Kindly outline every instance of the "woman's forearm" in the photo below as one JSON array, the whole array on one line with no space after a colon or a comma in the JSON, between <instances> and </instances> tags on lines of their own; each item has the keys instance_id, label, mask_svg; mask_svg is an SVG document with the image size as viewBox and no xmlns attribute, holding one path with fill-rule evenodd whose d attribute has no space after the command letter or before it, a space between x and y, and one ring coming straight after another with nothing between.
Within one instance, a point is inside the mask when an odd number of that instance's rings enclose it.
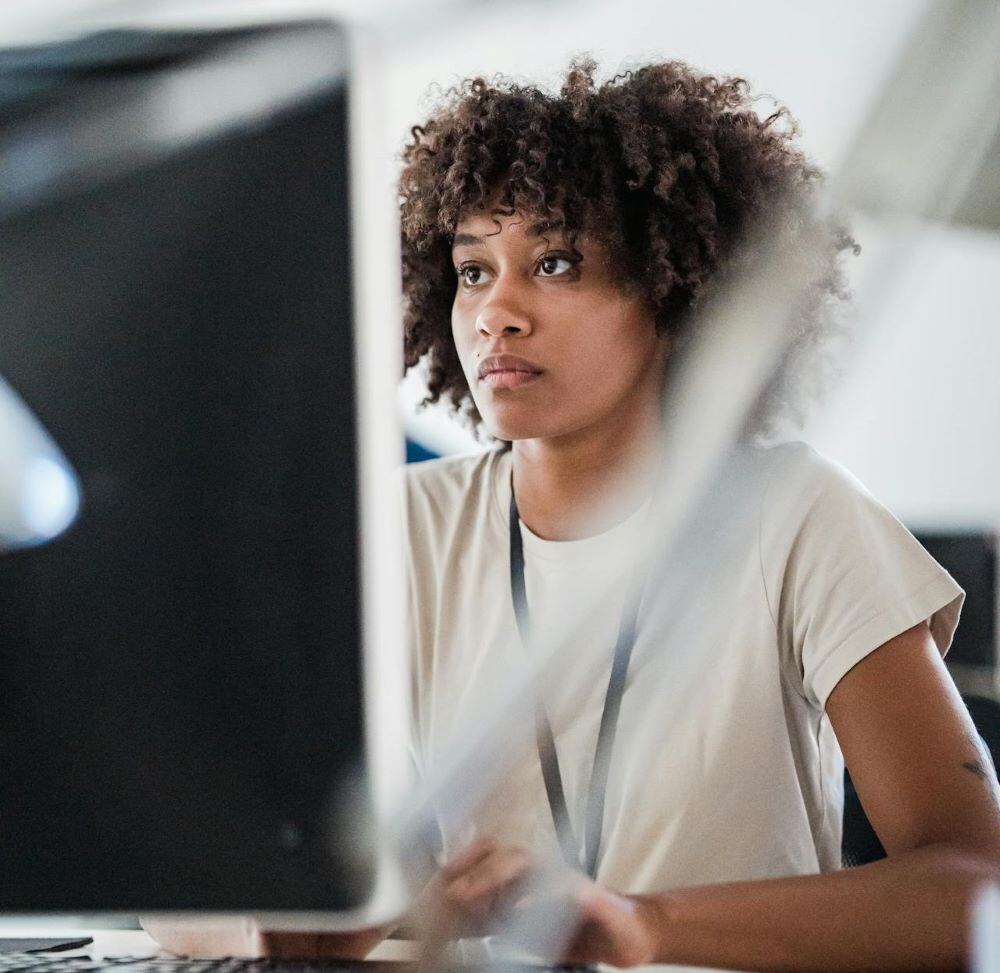
<instances>
[{"instance_id":1,"label":"woman's forearm","mask_svg":"<svg viewBox=\"0 0 1000 973\"><path fill-rule=\"evenodd\" d=\"M843 872L684 889L662 894L633 897L640 911L654 932L658 962L752 970L792 971L957 969L967 966L971 903L984 882L1000 880L1000 856L995 852L976 854L942 846L927 846Z\"/></svg>"}]
</instances>

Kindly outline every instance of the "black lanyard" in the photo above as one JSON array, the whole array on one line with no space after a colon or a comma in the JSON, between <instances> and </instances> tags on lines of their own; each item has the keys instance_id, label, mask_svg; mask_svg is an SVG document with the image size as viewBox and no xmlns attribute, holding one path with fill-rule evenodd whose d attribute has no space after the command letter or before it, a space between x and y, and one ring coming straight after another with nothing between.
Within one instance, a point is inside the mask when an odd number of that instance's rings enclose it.
<instances>
[{"instance_id":1,"label":"black lanyard","mask_svg":"<svg viewBox=\"0 0 1000 973\"><path fill-rule=\"evenodd\" d=\"M586 806L584 857L586 873L592 878L596 876L604 813L605 795L611 756L627 671L636 636L639 594L634 584L623 607L616 647L598 735ZM569 818L552 730L540 703L536 706L536 736L543 777L558 839L565 860L571 867L580 868L580 847L573 833ZM529 631L524 569L523 545L517 507L512 484L509 517L511 594L518 629L523 643L528 644Z\"/></svg>"}]
</instances>

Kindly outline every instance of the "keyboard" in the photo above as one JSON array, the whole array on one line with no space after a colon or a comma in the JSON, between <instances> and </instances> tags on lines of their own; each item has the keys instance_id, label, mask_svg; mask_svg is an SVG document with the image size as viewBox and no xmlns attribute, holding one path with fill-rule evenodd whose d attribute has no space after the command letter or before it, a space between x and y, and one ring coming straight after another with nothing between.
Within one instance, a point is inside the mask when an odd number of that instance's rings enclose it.
<instances>
[{"instance_id":1,"label":"keyboard","mask_svg":"<svg viewBox=\"0 0 1000 973\"><path fill-rule=\"evenodd\" d=\"M411 973L417 965L413 963L390 961L313 960L256 959L238 958L206 959L187 959L168 957L117 957L93 958L89 956L30 953L0 954L0 973L363 973Z\"/></svg>"},{"instance_id":2,"label":"keyboard","mask_svg":"<svg viewBox=\"0 0 1000 973\"><path fill-rule=\"evenodd\" d=\"M187 959L168 957L128 957L92 958L88 956L33 953L0 953L0 973L415 973L417 966L415 962L367 960L298 960L230 958L214 959ZM547 967L503 962L488 965L447 964L440 973L557 973L593 973L592 968L568 966Z\"/></svg>"}]
</instances>

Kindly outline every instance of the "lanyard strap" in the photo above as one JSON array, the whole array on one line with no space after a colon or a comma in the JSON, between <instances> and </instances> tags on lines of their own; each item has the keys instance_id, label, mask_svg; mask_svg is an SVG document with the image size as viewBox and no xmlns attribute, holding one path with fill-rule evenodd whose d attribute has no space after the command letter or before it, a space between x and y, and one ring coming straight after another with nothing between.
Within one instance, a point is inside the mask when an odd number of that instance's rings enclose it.
<instances>
[{"instance_id":1,"label":"lanyard strap","mask_svg":"<svg viewBox=\"0 0 1000 973\"><path fill-rule=\"evenodd\" d=\"M611 757L626 676L635 639L640 594L633 586L623 607L616 646L598 734L586 805L584 858L586 873L593 879L596 875L604 814L605 794ZM557 835L564 858L571 867L580 868L580 846L573 833L569 818L553 734L547 717L540 703L536 706L536 736L543 777ZM512 485L509 515L511 596L518 629L523 643L528 644L529 630L525 580L523 546L518 511Z\"/></svg>"}]
</instances>

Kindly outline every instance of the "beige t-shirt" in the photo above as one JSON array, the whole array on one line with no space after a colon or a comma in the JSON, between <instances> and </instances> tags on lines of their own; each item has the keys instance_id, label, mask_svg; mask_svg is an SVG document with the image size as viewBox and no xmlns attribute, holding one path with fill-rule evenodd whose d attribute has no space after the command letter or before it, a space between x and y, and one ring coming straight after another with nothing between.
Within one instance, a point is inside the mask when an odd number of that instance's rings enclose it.
<instances>
[{"instance_id":1,"label":"beige t-shirt","mask_svg":"<svg viewBox=\"0 0 1000 973\"><path fill-rule=\"evenodd\" d=\"M827 871L840 865L843 761L823 706L839 679L866 654L926 618L941 652L949 647L964 596L957 584L855 479L802 443L746 451L723 493L699 517L700 530L641 573L646 580L607 784L598 881L622 891L638 893L691 885ZM502 669L517 640L509 577L510 452L494 451L412 465L405 473L414 688L414 758L424 774L452 747L472 700L482 699L483 681ZM600 604L601 611L573 630L564 679L549 687L542 701L552 724L573 831L582 836L587 789L622 604L648 514L645 506L607 533L573 542L544 541L522 526L528 605L534 628ZM525 747L525 756L482 801L473 816L475 831L555 857L558 847L536 750ZM574 684L575 657L603 659L596 676ZM442 833L446 853L455 853L470 832L449 822Z\"/></svg>"}]
</instances>

